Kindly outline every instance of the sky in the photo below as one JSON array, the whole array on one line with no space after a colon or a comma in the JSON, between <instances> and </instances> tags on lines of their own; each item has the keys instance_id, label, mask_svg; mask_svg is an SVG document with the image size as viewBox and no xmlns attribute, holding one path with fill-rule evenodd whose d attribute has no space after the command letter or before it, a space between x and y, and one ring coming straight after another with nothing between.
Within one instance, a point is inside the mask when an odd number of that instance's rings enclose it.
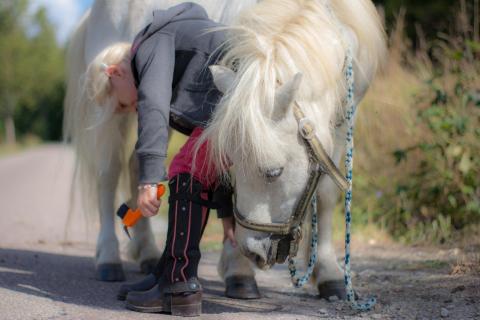
<instances>
[{"instance_id":1,"label":"sky","mask_svg":"<svg viewBox=\"0 0 480 320\"><path fill-rule=\"evenodd\" d=\"M94 0L31 0L30 3L29 13L34 13L38 8L42 6L46 8L48 17L55 26L57 31L57 39L60 44L64 44L80 19L86 10L90 7Z\"/></svg>"}]
</instances>

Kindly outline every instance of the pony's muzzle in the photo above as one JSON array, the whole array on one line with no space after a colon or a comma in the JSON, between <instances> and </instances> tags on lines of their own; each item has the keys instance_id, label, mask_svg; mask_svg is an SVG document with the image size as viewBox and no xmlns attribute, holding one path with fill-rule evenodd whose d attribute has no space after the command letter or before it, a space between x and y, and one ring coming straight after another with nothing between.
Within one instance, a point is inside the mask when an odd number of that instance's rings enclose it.
<instances>
[{"instance_id":1,"label":"pony's muzzle","mask_svg":"<svg viewBox=\"0 0 480 320\"><path fill-rule=\"evenodd\" d=\"M253 262L254 262L257 267L264 270L269 268L276 262L274 257L272 262L269 255L271 245L270 241L268 237L267 238L249 237L244 244L239 248L245 256Z\"/></svg>"}]
</instances>

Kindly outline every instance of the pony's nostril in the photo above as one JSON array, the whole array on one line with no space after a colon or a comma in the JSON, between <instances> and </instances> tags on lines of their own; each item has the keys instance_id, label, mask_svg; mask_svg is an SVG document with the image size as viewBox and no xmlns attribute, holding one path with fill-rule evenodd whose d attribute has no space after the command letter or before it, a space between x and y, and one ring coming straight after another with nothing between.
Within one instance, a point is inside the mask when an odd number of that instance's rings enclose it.
<instances>
[{"instance_id":1,"label":"pony's nostril","mask_svg":"<svg viewBox=\"0 0 480 320\"><path fill-rule=\"evenodd\" d=\"M255 263L260 269L264 269L267 268L267 262L266 258L260 255L255 255Z\"/></svg>"},{"instance_id":2,"label":"pony's nostril","mask_svg":"<svg viewBox=\"0 0 480 320\"><path fill-rule=\"evenodd\" d=\"M243 247L243 254L251 261L256 264L258 268L264 269L267 265L268 261L267 258L267 254L268 250L266 250L266 243L265 245L266 240L264 237L260 238L253 236L251 238L247 238Z\"/></svg>"}]
</instances>

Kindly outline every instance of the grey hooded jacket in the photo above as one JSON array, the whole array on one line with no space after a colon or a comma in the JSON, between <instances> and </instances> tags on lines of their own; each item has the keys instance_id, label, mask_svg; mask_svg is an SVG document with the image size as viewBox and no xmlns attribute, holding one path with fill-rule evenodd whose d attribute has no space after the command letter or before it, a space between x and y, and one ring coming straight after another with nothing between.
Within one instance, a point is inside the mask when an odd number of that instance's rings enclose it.
<instances>
[{"instance_id":1,"label":"grey hooded jacket","mask_svg":"<svg viewBox=\"0 0 480 320\"><path fill-rule=\"evenodd\" d=\"M139 183L156 183L166 179L164 162L167 152L169 125L187 135L196 127L205 127L209 120L216 105L221 97L221 93L216 89L208 66L214 64L221 55L220 47L225 41L224 32L210 29L220 26L208 18L207 12L200 6L193 3L183 3L166 10L154 10L152 22L137 35L132 46L132 68L138 91L138 140L136 144L136 151L139 162Z\"/></svg>"}]
</instances>

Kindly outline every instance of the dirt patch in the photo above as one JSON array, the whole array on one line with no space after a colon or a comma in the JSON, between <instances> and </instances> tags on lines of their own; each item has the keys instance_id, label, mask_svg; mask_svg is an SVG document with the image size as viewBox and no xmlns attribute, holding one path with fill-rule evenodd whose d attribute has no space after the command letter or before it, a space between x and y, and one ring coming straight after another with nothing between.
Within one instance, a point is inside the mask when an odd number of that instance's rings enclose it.
<instances>
[{"instance_id":1,"label":"dirt patch","mask_svg":"<svg viewBox=\"0 0 480 320\"><path fill-rule=\"evenodd\" d=\"M366 246L358 249L354 252L353 269L357 271L354 280L354 284L362 296L370 294L376 295L379 301L372 315L377 314L382 315L381 319L434 319L444 318L455 319L480 319L480 281L477 271L479 266L478 261L462 260L466 256L471 257L463 250L458 248L448 249L441 249L433 247L409 247L391 244L387 246ZM458 261L466 261L459 265Z\"/></svg>"}]
</instances>

